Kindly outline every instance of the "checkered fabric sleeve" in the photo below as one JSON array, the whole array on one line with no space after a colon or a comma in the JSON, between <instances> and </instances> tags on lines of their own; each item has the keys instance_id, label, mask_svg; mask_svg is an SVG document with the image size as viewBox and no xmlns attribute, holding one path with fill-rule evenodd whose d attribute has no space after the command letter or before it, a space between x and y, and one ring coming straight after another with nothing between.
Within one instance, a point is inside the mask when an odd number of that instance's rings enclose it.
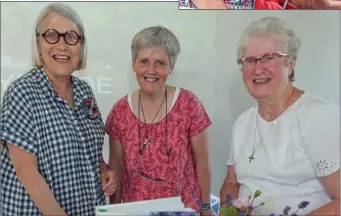
<instances>
[{"instance_id":1,"label":"checkered fabric sleeve","mask_svg":"<svg viewBox=\"0 0 341 216\"><path fill-rule=\"evenodd\" d=\"M11 84L4 94L3 99L1 110L1 125L0 136L2 143L7 142L11 143L21 148L34 155L38 154L37 146L35 145L36 131L35 125L33 120L33 116L32 109L33 104L32 104L29 96L33 94L28 92L32 89L29 82L24 82L21 80L17 80Z\"/></svg>"}]
</instances>

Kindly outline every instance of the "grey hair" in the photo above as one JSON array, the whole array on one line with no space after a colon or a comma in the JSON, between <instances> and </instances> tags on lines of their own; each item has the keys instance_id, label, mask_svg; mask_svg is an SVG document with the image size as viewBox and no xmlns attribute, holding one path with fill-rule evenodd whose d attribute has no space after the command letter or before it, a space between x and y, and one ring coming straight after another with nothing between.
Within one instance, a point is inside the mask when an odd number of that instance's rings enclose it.
<instances>
[{"instance_id":1,"label":"grey hair","mask_svg":"<svg viewBox=\"0 0 341 216\"><path fill-rule=\"evenodd\" d=\"M167 54L169 58L171 67L174 67L178 56L180 52L180 44L175 35L168 29L161 26L152 26L154 27L149 27L142 30L137 33L133 38L131 44L131 53L133 61L135 61L140 50L144 48L157 47L163 48Z\"/></svg>"},{"instance_id":2,"label":"grey hair","mask_svg":"<svg viewBox=\"0 0 341 216\"><path fill-rule=\"evenodd\" d=\"M241 59L243 55L243 51L250 38L261 35L262 36L271 37L277 40L282 43L285 50L281 51L287 53L290 61L297 58L298 52L300 49L301 44L300 40L296 35L294 31L287 23L276 17L271 17L269 16L252 22L243 30L242 35L239 42L239 46L237 52L238 59ZM295 80L294 70L289 77L291 81Z\"/></svg>"},{"instance_id":3,"label":"grey hair","mask_svg":"<svg viewBox=\"0 0 341 216\"><path fill-rule=\"evenodd\" d=\"M83 47L80 61L76 69L77 70L85 69L86 68L87 60L87 43L85 37L85 32L83 24L80 18L74 10L70 7L64 4L58 3L52 3L48 5L40 12L40 13L36 21L36 23L33 31L32 40L32 63L34 67L42 67L42 62L38 47L38 39L36 35L40 30L40 26L41 24L48 15L53 12L72 21L78 28L80 36L83 37L83 40L80 40L80 43L83 43Z\"/></svg>"}]
</instances>

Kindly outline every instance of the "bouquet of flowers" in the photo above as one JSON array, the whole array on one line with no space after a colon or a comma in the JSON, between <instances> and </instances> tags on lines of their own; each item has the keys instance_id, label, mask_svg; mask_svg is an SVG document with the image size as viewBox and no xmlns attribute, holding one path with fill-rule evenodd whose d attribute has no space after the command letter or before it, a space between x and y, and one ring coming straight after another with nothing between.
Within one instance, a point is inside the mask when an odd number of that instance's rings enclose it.
<instances>
[{"instance_id":1,"label":"bouquet of flowers","mask_svg":"<svg viewBox=\"0 0 341 216\"><path fill-rule=\"evenodd\" d=\"M220 207L219 211L220 211L219 215L222 216L252 216L255 210L261 206L265 205L265 202L261 202L259 205L255 206L252 204L254 204L254 200L262 194L260 190L257 190L252 197L250 194L247 199L243 198L239 198L239 199L233 201L230 195L227 195L226 203L222 204ZM294 213L290 214L289 213L291 209L291 207L290 206L286 206L283 210L283 214L279 214L278 216L286 216L288 215L293 216L297 216L298 211L305 208L309 205L309 201L302 201L298 206L298 207ZM276 216L276 214L270 214L270 216Z\"/></svg>"},{"instance_id":2,"label":"bouquet of flowers","mask_svg":"<svg viewBox=\"0 0 341 216\"><path fill-rule=\"evenodd\" d=\"M256 190L252 197L250 194L248 198L240 198L232 201L231 195L227 195L226 202L220 205L219 212L219 216L252 216L258 214L254 211L258 208L265 205L265 201L257 205L254 205L254 202L257 197L261 196L262 192L260 190ZM196 212L152 212L149 216L203 216L203 214ZM283 210L283 214L275 215L277 214L271 214L268 216L297 216L298 211L305 208L309 205L309 201L302 201L298 206L298 208L294 212L290 214L291 206L286 206ZM200 206L202 205L199 199L196 203Z\"/></svg>"},{"instance_id":3,"label":"bouquet of flowers","mask_svg":"<svg viewBox=\"0 0 341 216\"><path fill-rule=\"evenodd\" d=\"M266 203L262 202L257 206L253 206L254 200L261 195L261 191L257 190L254 194L252 198L251 194L247 199L243 198L239 198L239 199L233 201L230 195L228 194L227 196L226 203L221 205L220 210L220 215L223 216L251 216L254 211L255 210Z\"/></svg>"}]
</instances>

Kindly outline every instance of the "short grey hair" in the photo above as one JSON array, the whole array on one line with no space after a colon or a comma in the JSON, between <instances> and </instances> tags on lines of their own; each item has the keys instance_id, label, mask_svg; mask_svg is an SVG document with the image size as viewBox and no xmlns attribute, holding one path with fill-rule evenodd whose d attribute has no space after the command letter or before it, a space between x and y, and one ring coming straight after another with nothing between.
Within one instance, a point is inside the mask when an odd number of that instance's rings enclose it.
<instances>
[{"instance_id":1,"label":"short grey hair","mask_svg":"<svg viewBox=\"0 0 341 216\"><path fill-rule=\"evenodd\" d=\"M135 61L140 50L145 48L158 47L164 49L168 56L171 66L174 67L178 56L180 52L180 44L178 40L174 34L168 29L161 26L152 26L154 27L149 27L142 30L137 33L133 38L131 44L131 52L133 61Z\"/></svg>"},{"instance_id":2,"label":"short grey hair","mask_svg":"<svg viewBox=\"0 0 341 216\"><path fill-rule=\"evenodd\" d=\"M42 62L38 47L38 39L36 35L40 30L40 26L41 24L48 15L53 12L68 19L74 23L78 28L80 36L83 37L83 40L80 40L80 43L83 43L83 48L80 61L76 69L77 70L85 69L86 68L87 60L87 42L85 38L85 32L83 24L80 18L77 14L71 7L64 4L58 3L52 3L48 5L40 12L40 13L36 21L36 23L33 31L32 40L32 63L34 67L42 67Z\"/></svg>"},{"instance_id":3,"label":"short grey hair","mask_svg":"<svg viewBox=\"0 0 341 216\"><path fill-rule=\"evenodd\" d=\"M250 38L254 36L260 36L258 35L264 36L271 37L277 40L283 44L284 52L289 55L289 60L296 59L301 45L300 39L296 35L294 31L287 23L276 17L271 17L269 16L252 22L243 30L242 35L239 42L239 46L237 52L238 59L243 58L243 51ZM289 77L291 81L295 80L294 70Z\"/></svg>"}]
</instances>

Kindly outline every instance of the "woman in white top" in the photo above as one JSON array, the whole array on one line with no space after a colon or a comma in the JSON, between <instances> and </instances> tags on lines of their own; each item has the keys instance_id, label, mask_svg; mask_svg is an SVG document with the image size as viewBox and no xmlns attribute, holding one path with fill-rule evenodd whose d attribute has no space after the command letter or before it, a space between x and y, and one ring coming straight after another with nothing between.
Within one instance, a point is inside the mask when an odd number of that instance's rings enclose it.
<instances>
[{"instance_id":1,"label":"woman in white top","mask_svg":"<svg viewBox=\"0 0 341 216\"><path fill-rule=\"evenodd\" d=\"M340 178L339 174L340 162L340 123L339 108L318 97L292 86L295 78L294 69L300 45L300 41L293 30L285 23L277 18L267 17L251 23L244 31L239 45L238 56L244 83L249 93L257 100L258 104L250 108L239 116L234 125L230 150L230 155L227 162L227 169L228 173L220 192L221 203L225 203L227 194L231 195L232 199L245 198L259 189L263 192L255 204L265 201L265 205L258 210L263 216L271 213L282 214L285 207L290 205L293 214L301 201L309 201L309 205L297 213L307 215L339 215Z\"/></svg>"}]
</instances>

